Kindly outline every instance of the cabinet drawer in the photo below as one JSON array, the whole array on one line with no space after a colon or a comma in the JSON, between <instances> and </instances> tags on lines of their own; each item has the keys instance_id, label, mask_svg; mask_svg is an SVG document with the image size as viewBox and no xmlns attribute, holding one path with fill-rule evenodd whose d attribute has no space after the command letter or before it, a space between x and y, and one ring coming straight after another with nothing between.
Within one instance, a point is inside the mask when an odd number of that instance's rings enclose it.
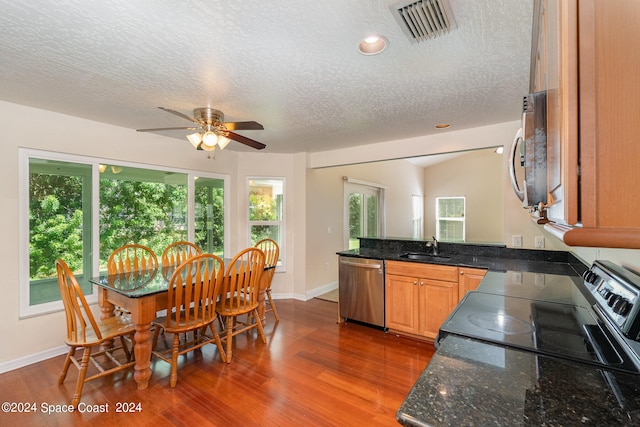
<instances>
[{"instance_id":1,"label":"cabinet drawer","mask_svg":"<svg viewBox=\"0 0 640 427\"><path fill-rule=\"evenodd\" d=\"M390 274L415 277L432 279L451 282L458 282L458 267L432 264L426 264L410 262L394 261L387 261L386 266L386 273Z\"/></svg>"}]
</instances>

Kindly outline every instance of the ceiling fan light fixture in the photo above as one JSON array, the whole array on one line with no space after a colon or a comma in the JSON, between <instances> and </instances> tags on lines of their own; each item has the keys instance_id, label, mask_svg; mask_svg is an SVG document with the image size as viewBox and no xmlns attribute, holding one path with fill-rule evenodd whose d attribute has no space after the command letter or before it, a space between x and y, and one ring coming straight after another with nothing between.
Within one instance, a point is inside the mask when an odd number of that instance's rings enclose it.
<instances>
[{"instance_id":1,"label":"ceiling fan light fixture","mask_svg":"<svg viewBox=\"0 0 640 427\"><path fill-rule=\"evenodd\" d=\"M218 142L218 137L214 132L208 131L206 132L205 132L202 138L202 148L206 150L207 150L207 148L211 149L207 151L210 151L214 148Z\"/></svg>"},{"instance_id":2,"label":"ceiling fan light fixture","mask_svg":"<svg viewBox=\"0 0 640 427\"><path fill-rule=\"evenodd\" d=\"M218 138L218 145L222 151L222 149L223 149L229 144L231 140L225 136L221 135Z\"/></svg>"},{"instance_id":3,"label":"ceiling fan light fixture","mask_svg":"<svg viewBox=\"0 0 640 427\"><path fill-rule=\"evenodd\" d=\"M188 141L197 149L200 145L202 142L202 134L198 133L188 134L187 137Z\"/></svg>"}]
</instances>

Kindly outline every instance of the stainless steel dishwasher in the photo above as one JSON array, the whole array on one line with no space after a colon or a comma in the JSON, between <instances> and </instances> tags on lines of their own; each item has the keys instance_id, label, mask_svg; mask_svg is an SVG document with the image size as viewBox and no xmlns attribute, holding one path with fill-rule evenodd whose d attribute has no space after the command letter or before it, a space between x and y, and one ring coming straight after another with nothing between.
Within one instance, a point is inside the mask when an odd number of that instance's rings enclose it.
<instances>
[{"instance_id":1,"label":"stainless steel dishwasher","mask_svg":"<svg viewBox=\"0 0 640 427\"><path fill-rule=\"evenodd\" d=\"M340 317L347 319L365 323L379 327L385 328L384 270L384 261L380 260L340 256L339 261L339 295Z\"/></svg>"}]
</instances>

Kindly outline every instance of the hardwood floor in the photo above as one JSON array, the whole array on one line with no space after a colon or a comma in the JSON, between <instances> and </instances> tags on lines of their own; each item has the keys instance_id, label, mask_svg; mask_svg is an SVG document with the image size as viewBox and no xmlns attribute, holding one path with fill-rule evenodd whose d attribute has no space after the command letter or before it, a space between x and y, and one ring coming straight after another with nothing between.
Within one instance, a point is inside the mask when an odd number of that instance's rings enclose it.
<instances>
[{"instance_id":1,"label":"hardwood floor","mask_svg":"<svg viewBox=\"0 0 640 427\"><path fill-rule=\"evenodd\" d=\"M108 413L42 413L43 405L67 405L71 400L78 371L71 368L65 383L59 387L57 380L65 358L61 356L0 375L0 402L28 403L35 406L36 413L0 413L0 425L47 426L69 426L78 425L109 426L121 424L131 426L200 426L394 426L396 412L433 354L433 345L399 337L371 328L351 323L336 324L336 303L313 299L306 302L291 300L277 300L280 322L276 324L270 315L265 330L269 343L263 344L254 332L236 337L233 360L230 365L221 363L215 346L211 345L181 358L176 388L169 388L169 365L159 360L152 360L153 373L147 390L137 391L131 371L85 383L81 403L88 405L108 405ZM141 410L130 413L117 413L116 408L123 403L131 403Z\"/></svg>"}]
</instances>

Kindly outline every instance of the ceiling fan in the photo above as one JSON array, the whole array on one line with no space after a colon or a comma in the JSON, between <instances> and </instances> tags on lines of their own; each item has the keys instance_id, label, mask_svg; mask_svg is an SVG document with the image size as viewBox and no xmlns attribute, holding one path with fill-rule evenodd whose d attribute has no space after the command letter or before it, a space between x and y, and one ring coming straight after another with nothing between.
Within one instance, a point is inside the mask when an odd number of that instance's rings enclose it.
<instances>
[{"instance_id":1,"label":"ceiling fan","mask_svg":"<svg viewBox=\"0 0 640 427\"><path fill-rule=\"evenodd\" d=\"M194 109L192 117L186 115L174 110L162 107L157 108L188 120L196 124L198 126L172 127L145 129L138 129L137 132L149 132L184 129L185 130L196 130L200 131L186 136L189 141L197 150L213 151L218 147L223 150L231 140L238 142L259 150L264 149L267 145L238 134L232 131L241 130L263 130L264 128L260 123L253 121L231 122L224 122L224 115L221 111L207 107Z\"/></svg>"}]
</instances>

